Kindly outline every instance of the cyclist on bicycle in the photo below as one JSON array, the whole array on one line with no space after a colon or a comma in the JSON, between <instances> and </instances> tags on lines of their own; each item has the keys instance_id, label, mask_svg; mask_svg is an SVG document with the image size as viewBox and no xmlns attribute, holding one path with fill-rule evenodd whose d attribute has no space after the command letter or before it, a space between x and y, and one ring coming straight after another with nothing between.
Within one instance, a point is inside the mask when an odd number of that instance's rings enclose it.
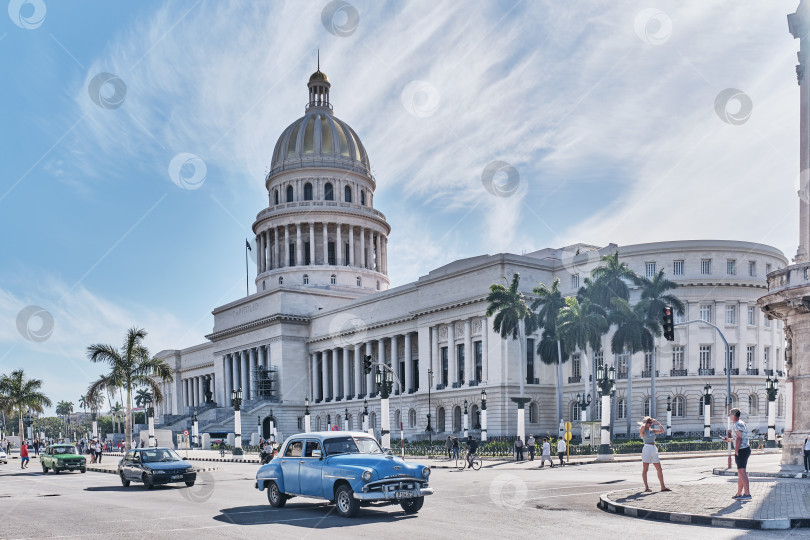
<instances>
[{"instance_id":1,"label":"cyclist on bicycle","mask_svg":"<svg viewBox=\"0 0 810 540\"><path fill-rule=\"evenodd\" d=\"M473 436L469 436L467 442L466 448L467 452L467 467L472 468L473 461L478 448L478 442Z\"/></svg>"}]
</instances>

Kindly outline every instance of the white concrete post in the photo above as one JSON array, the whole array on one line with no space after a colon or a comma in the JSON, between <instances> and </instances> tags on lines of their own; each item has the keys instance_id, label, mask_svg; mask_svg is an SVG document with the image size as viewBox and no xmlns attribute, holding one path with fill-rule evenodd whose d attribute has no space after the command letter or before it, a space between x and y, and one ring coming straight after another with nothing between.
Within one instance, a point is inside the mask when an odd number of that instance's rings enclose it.
<instances>
[{"instance_id":1,"label":"white concrete post","mask_svg":"<svg viewBox=\"0 0 810 540\"><path fill-rule=\"evenodd\" d=\"M381 430L382 438L381 443L382 447L386 450L390 449L390 431L391 427L390 422L389 399L380 399Z\"/></svg>"},{"instance_id":2,"label":"white concrete post","mask_svg":"<svg viewBox=\"0 0 810 540\"><path fill-rule=\"evenodd\" d=\"M704 404L704 440L711 440L711 431L710 427L711 411L711 404Z\"/></svg>"},{"instance_id":3,"label":"white concrete post","mask_svg":"<svg viewBox=\"0 0 810 540\"><path fill-rule=\"evenodd\" d=\"M235 440L234 444L235 448L242 449L241 430L241 411L235 411L234 418L234 430Z\"/></svg>"},{"instance_id":4,"label":"white concrete post","mask_svg":"<svg viewBox=\"0 0 810 540\"><path fill-rule=\"evenodd\" d=\"M311 432L311 414L307 414L304 416L305 432L307 433Z\"/></svg>"},{"instance_id":5,"label":"white concrete post","mask_svg":"<svg viewBox=\"0 0 810 540\"><path fill-rule=\"evenodd\" d=\"M482 425L481 434L481 441L483 442L487 441L487 410L482 408L481 413L481 427Z\"/></svg>"}]
</instances>

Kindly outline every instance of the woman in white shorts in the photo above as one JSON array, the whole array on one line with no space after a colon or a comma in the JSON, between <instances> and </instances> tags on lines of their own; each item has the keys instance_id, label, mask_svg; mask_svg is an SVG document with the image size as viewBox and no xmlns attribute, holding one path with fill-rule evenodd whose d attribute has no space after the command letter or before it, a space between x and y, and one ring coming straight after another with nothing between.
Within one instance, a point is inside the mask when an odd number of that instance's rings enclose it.
<instances>
[{"instance_id":1,"label":"woman in white shorts","mask_svg":"<svg viewBox=\"0 0 810 540\"><path fill-rule=\"evenodd\" d=\"M662 425L656 420L650 417L645 417L639 424L641 437L644 443L642 453L642 460L643 466L642 473L642 477L645 488L645 492L651 492L647 480L647 474L649 466L652 462L656 469L662 492L672 491L664 485L663 474L655 441L657 434L662 434L666 432Z\"/></svg>"}]
</instances>

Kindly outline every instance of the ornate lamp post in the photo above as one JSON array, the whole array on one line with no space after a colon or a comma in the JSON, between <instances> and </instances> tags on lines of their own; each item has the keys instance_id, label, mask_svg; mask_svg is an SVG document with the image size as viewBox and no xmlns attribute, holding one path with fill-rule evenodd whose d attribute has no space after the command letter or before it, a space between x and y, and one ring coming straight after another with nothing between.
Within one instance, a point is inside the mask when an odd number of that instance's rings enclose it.
<instances>
[{"instance_id":1,"label":"ornate lamp post","mask_svg":"<svg viewBox=\"0 0 810 540\"><path fill-rule=\"evenodd\" d=\"M671 404L672 400L671 396L667 396L667 407L666 434L667 438L672 436L672 413Z\"/></svg>"},{"instance_id":2,"label":"ornate lamp post","mask_svg":"<svg viewBox=\"0 0 810 540\"><path fill-rule=\"evenodd\" d=\"M596 375L596 381L601 397L602 403L601 426L601 438L600 445L597 456L597 461L613 461L614 457L610 439L611 398L615 393L616 386L615 382L616 378L615 368L612 366L606 369L604 365L598 365Z\"/></svg>"},{"instance_id":3,"label":"ornate lamp post","mask_svg":"<svg viewBox=\"0 0 810 540\"><path fill-rule=\"evenodd\" d=\"M308 395L305 399L305 411L304 420L305 432L307 433L311 432L311 416L309 408L309 399Z\"/></svg>"},{"instance_id":4,"label":"ornate lamp post","mask_svg":"<svg viewBox=\"0 0 810 540\"><path fill-rule=\"evenodd\" d=\"M153 404L151 399L147 399L145 403L146 409L147 418L148 434L148 446L151 447L157 446L155 444L154 421L154 411Z\"/></svg>"},{"instance_id":5,"label":"ornate lamp post","mask_svg":"<svg viewBox=\"0 0 810 540\"><path fill-rule=\"evenodd\" d=\"M327 414L326 421L326 423L327 431L331 431L331 414Z\"/></svg>"},{"instance_id":6,"label":"ornate lamp post","mask_svg":"<svg viewBox=\"0 0 810 540\"><path fill-rule=\"evenodd\" d=\"M390 449L390 424L389 401L390 393L393 386L393 374L389 371L378 365L376 376L377 387L380 392L381 402L380 400L381 430L382 448L386 450Z\"/></svg>"},{"instance_id":7,"label":"ornate lamp post","mask_svg":"<svg viewBox=\"0 0 810 540\"><path fill-rule=\"evenodd\" d=\"M433 429L431 423L431 413L432 409L431 398L431 388L433 384L433 372L432 368L428 370L428 402L427 425L425 431L429 436L429 442L432 447L432 439Z\"/></svg>"},{"instance_id":8,"label":"ornate lamp post","mask_svg":"<svg viewBox=\"0 0 810 540\"><path fill-rule=\"evenodd\" d=\"M712 385L707 383L704 388L704 434L703 441L711 441L711 413L712 391Z\"/></svg>"},{"instance_id":9,"label":"ornate lamp post","mask_svg":"<svg viewBox=\"0 0 810 540\"><path fill-rule=\"evenodd\" d=\"M463 417L463 436L466 440L469 436L469 421L468 406L468 402L465 398L464 402Z\"/></svg>"},{"instance_id":10,"label":"ornate lamp post","mask_svg":"<svg viewBox=\"0 0 810 540\"><path fill-rule=\"evenodd\" d=\"M349 413L348 408L346 408L344 414L344 431L349 431L349 422L348 417L349 419Z\"/></svg>"},{"instance_id":11,"label":"ornate lamp post","mask_svg":"<svg viewBox=\"0 0 810 540\"><path fill-rule=\"evenodd\" d=\"M261 416L257 414L257 439L260 440L263 438L262 428L261 423Z\"/></svg>"},{"instance_id":12,"label":"ornate lamp post","mask_svg":"<svg viewBox=\"0 0 810 540\"><path fill-rule=\"evenodd\" d=\"M272 409L270 409L269 414L269 433L270 431L269 437L272 442L275 442L277 439L277 428L275 424L274 414Z\"/></svg>"},{"instance_id":13,"label":"ornate lamp post","mask_svg":"<svg viewBox=\"0 0 810 540\"><path fill-rule=\"evenodd\" d=\"M768 401L768 424L767 441L765 447L774 449L777 448L775 433L776 404L776 400L778 392L778 380L776 376L772 380L769 375L766 381L766 390Z\"/></svg>"},{"instance_id":14,"label":"ornate lamp post","mask_svg":"<svg viewBox=\"0 0 810 540\"><path fill-rule=\"evenodd\" d=\"M192 448L199 447L199 426L196 407L195 406L193 410L192 421Z\"/></svg>"},{"instance_id":15,"label":"ornate lamp post","mask_svg":"<svg viewBox=\"0 0 810 540\"><path fill-rule=\"evenodd\" d=\"M234 447L232 453L234 455L243 455L241 435L241 417L242 391L241 387L232 391L231 396L231 403L234 409L234 432L235 438Z\"/></svg>"},{"instance_id":16,"label":"ornate lamp post","mask_svg":"<svg viewBox=\"0 0 810 540\"><path fill-rule=\"evenodd\" d=\"M362 416L362 430L366 432L368 432L369 429L368 424L368 406L367 399L364 399L364 403L363 401L364 406Z\"/></svg>"},{"instance_id":17,"label":"ornate lamp post","mask_svg":"<svg viewBox=\"0 0 810 540\"><path fill-rule=\"evenodd\" d=\"M578 393L577 396L576 401L580 408L580 416L581 421L587 421L587 408L591 405L592 401L592 397L590 393L587 394L583 400L583 396Z\"/></svg>"},{"instance_id":18,"label":"ornate lamp post","mask_svg":"<svg viewBox=\"0 0 810 540\"><path fill-rule=\"evenodd\" d=\"M482 389L481 394L481 441L483 442L487 441L487 406L486 402L487 394L485 389Z\"/></svg>"}]
</instances>

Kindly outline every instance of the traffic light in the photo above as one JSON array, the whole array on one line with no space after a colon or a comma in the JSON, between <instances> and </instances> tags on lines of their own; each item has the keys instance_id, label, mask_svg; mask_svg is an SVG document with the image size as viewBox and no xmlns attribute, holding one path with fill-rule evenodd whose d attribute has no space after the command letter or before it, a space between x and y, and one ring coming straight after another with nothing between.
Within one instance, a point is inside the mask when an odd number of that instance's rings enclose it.
<instances>
[{"instance_id":1,"label":"traffic light","mask_svg":"<svg viewBox=\"0 0 810 540\"><path fill-rule=\"evenodd\" d=\"M663 308L663 318L662 322L663 332L664 338L668 341L674 341L674 327L672 307L668 306Z\"/></svg>"},{"instance_id":2,"label":"traffic light","mask_svg":"<svg viewBox=\"0 0 810 540\"><path fill-rule=\"evenodd\" d=\"M363 365L365 374L370 374L372 370L372 357L369 355L364 357Z\"/></svg>"}]
</instances>

